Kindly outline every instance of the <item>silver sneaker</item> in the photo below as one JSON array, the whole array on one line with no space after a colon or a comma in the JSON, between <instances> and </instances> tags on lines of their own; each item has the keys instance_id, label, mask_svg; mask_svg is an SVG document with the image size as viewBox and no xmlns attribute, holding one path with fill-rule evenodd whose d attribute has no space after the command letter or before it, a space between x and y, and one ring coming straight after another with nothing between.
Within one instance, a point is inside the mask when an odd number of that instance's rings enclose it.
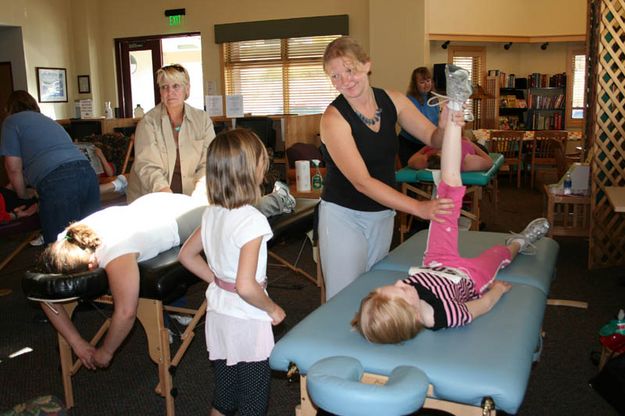
<instances>
[{"instance_id":1,"label":"silver sneaker","mask_svg":"<svg viewBox=\"0 0 625 416\"><path fill-rule=\"evenodd\" d=\"M168 316L183 326L188 326L191 322L193 318L191 316L176 314L171 314Z\"/></svg>"},{"instance_id":2,"label":"silver sneaker","mask_svg":"<svg viewBox=\"0 0 625 416\"><path fill-rule=\"evenodd\" d=\"M296 199L290 193L288 185L277 180L274 184L273 192L280 196L283 204L282 213L290 213L294 210L296 203Z\"/></svg>"},{"instance_id":3,"label":"silver sneaker","mask_svg":"<svg viewBox=\"0 0 625 416\"><path fill-rule=\"evenodd\" d=\"M464 103L466 102L473 92L471 81L468 70L452 64L447 64L445 68L446 78L446 89L449 100L448 104L453 111L461 111Z\"/></svg>"},{"instance_id":4,"label":"silver sneaker","mask_svg":"<svg viewBox=\"0 0 625 416\"><path fill-rule=\"evenodd\" d=\"M506 244L510 244L513 240L524 240L520 251L521 254L530 255L536 255L536 250L534 243L544 237L547 233L550 226L548 220L545 218L537 218L529 223L522 232L518 233L512 232L513 237L509 237L506 241Z\"/></svg>"}]
</instances>

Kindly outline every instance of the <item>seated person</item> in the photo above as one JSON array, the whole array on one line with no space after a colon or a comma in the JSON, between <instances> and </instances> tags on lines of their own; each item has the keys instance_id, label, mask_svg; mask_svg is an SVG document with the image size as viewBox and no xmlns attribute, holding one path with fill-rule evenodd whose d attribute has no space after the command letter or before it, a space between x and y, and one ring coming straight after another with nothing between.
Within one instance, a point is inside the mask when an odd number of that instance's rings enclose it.
<instances>
[{"instance_id":1,"label":"seated person","mask_svg":"<svg viewBox=\"0 0 625 416\"><path fill-rule=\"evenodd\" d=\"M462 139L462 159L461 172L478 171L485 171L491 168L493 164L492 160L487 152L486 152L477 144L464 137ZM417 170L426 169L432 169L430 170L440 169L440 149L436 149L429 146L425 146L409 158L407 166Z\"/></svg>"},{"instance_id":2,"label":"seated person","mask_svg":"<svg viewBox=\"0 0 625 416\"><path fill-rule=\"evenodd\" d=\"M518 253L530 254L533 243L545 235L550 225L545 218L534 219L523 232L507 239L505 246L494 246L474 258L461 258L458 251L458 221L461 203L465 190L460 177L461 148L460 127L454 123L448 122L442 149L441 164L441 182L438 188L438 198L451 198L455 201L452 213L443 215L444 222L431 222L423 265L410 270L410 276L393 284L376 289L364 298L352 324L368 341L378 343L397 343L415 337L422 328L437 329L466 325L479 316L488 312L512 286L507 282L494 280L498 270L508 265Z\"/></svg>"},{"instance_id":3,"label":"seated person","mask_svg":"<svg viewBox=\"0 0 625 416\"><path fill-rule=\"evenodd\" d=\"M100 185L100 195L104 196L112 194L124 194L128 184L126 177L123 175L115 175L115 169L113 164L109 162L100 148L96 144L85 142L75 142L75 145L80 149L90 162L99 179Z\"/></svg>"}]
</instances>

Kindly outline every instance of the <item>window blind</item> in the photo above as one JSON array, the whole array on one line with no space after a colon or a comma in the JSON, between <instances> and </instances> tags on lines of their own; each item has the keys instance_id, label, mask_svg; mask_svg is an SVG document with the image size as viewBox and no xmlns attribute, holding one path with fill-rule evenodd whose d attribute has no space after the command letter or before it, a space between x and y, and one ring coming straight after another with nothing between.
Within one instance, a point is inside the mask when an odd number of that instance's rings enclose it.
<instances>
[{"instance_id":1,"label":"window blind","mask_svg":"<svg viewBox=\"0 0 625 416\"><path fill-rule=\"evenodd\" d=\"M573 78L571 105L571 118L576 119L583 119L584 114L585 77L586 79L585 68L586 55L575 54L572 58Z\"/></svg>"},{"instance_id":2,"label":"window blind","mask_svg":"<svg viewBox=\"0 0 625 416\"><path fill-rule=\"evenodd\" d=\"M469 72L472 85L480 85L483 78L484 67L481 53L477 53L475 54L469 51L457 51L453 53L452 63L468 71ZM473 100L470 99L466 101L465 116L474 111L473 104ZM475 117L482 118L481 116L475 115Z\"/></svg>"},{"instance_id":3,"label":"window blind","mask_svg":"<svg viewBox=\"0 0 625 416\"><path fill-rule=\"evenodd\" d=\"M323 112L327 106L338 94L323 70L322 58L327 44L340 35L332 35L279 39L257 40L223 43L224 73L226 94L243 94L244 112L256 115L281 114L313 114Z\"/></svg>"}]
</instances>

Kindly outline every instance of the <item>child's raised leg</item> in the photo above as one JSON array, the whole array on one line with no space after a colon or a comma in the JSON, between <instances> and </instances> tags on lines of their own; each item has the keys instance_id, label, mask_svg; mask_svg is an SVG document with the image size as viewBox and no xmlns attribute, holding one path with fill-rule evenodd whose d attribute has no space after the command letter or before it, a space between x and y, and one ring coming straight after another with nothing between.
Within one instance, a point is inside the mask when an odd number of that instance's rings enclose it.
<instances>
[{"instance_id":1,"label":"child's raised leg","mask_svg":"<svg viewBox=\"0 0 625 416\"><path fill-rule=\"evenodd\" d=\"M428 241L424 258L424 265L429 266L436 265L458 257L458 221L465 189L462 185L461 172L462 153L461 136L462 127L452 120L453 111L448 111L441 156L441 182L437 190L438 198L451 198L454 202L454 207L450 214L442 216L443 223L431 222L428 235ZM462 111L462 104L467 97L452 97L448 108ZM448 66L446 68L448 82L455 82L458 78L453 77L450 72L455 69ZM468 89L464 86L450 88L455 91L466 90L470 96L471 88L469 84ZM456 72L465 70L456 67Z\"/></svg>"}]
</instances>

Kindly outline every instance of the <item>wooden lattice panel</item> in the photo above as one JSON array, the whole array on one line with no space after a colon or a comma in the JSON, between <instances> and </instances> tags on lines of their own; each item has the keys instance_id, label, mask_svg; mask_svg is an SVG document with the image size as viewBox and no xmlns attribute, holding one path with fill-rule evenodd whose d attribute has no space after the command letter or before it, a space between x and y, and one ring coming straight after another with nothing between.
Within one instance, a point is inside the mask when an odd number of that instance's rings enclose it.
<instances>
[{"instance_id":1,"label":"wooden lattice panel","mask_svg":"<svg viewBox=\"0 0 625 416\"><path fill-rule=\"evenodd\" d=\"M596 90L593 102L594 107L588 110L594 112L594 137L591 176L591 231L589 261L589 268L612 266L625 264L625 214L616 214L605 193L606 186L625 186L625 0L597 0L599 4L597 9L599 13L595 20L598 27L598 42L595 56L590 56L591 61L590 68L596 72Z\"/></svg>"}]
</instances>

